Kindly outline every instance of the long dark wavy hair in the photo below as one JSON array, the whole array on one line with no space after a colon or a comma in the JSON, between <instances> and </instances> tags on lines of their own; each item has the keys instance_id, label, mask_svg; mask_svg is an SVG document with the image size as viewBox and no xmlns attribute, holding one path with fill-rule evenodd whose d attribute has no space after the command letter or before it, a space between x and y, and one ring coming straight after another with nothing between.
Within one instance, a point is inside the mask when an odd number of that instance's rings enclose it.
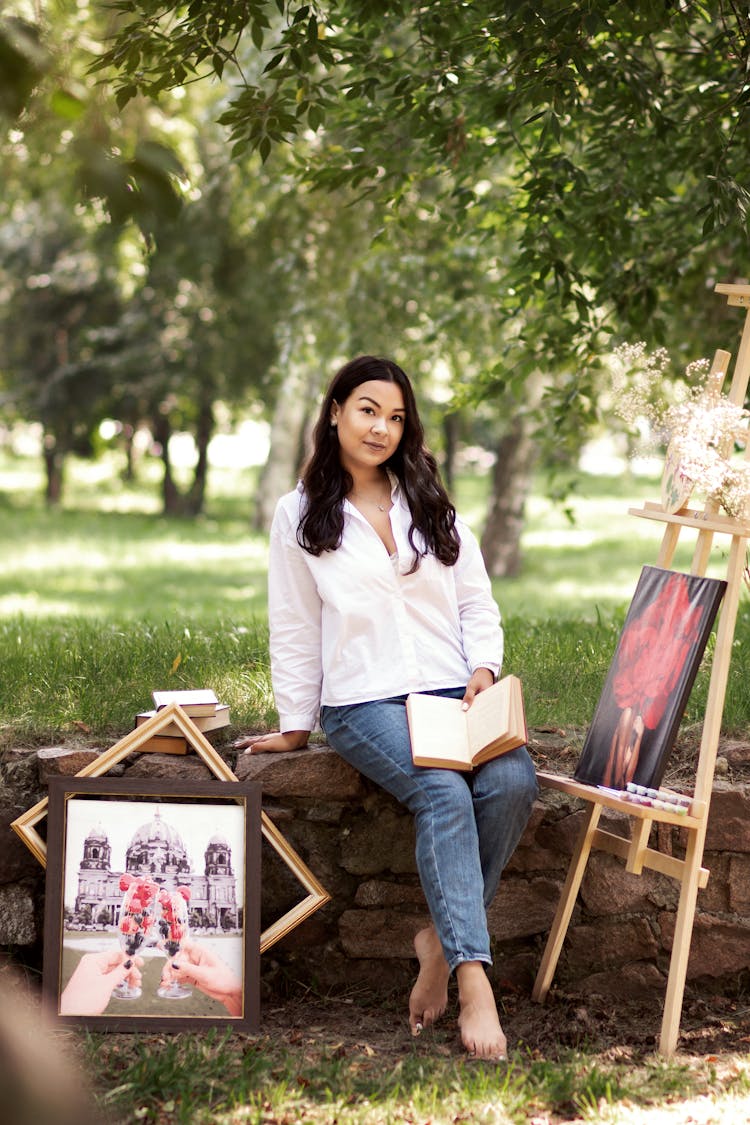
<instances>
[{"instance_id":1,"label":"long dark wavy hair","mask_svg":"<svg viewBox=\"0 0 750 1125\"><path fill-rule=\"evenodd\" d=\"M354 390L365 381L376 380L398 385L404 396L405 415L403 433L397 448L384 465L397 476L413 516L408 538L415 555L409 574L417 569L424 554L432 552L443 565L454 565L459 556L460 540L455 526L456 512L441 482L435 458L424 444L424 433L411 383L402 369L389 359L365 355L351 360L338 371L327 390L313 434L313 450L304 470L302 478L307 503L297 531L297 540L305 550L316 557L327 550L335 550L341 543L344 525L343 501L353 485L353 479L341 464L337 429L331 423L332 406L335 401L341 407ZM415 544L415 532L420 532L427 550Z\"/></svg>"}]
</instances>

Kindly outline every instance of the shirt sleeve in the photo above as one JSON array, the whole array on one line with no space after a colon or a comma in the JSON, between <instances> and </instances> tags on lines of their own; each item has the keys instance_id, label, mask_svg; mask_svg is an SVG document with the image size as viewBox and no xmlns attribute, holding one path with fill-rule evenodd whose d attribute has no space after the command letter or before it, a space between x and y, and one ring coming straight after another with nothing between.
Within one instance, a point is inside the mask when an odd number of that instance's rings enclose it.
<instances>
[{"instance_id":1,"label":"shirt sleeve","mask_svg":"<svg viewBox=\"0 0 750 1125\"><path fill-rule=\"evenodd\" d=\"M459 519L457 526L461 541L461 552L454 568L456 591L464 651L472 674L479 667L489 668L497 679L501 670L504 650L504 637L499 609L494 599L490 582L477 540L469 528Z\"/></svg>"},{"instance_id":2,"label":"shirt sleeve","mask_svg":"<svg viewBox=\"0 0 750 1125\"><path fill-rule=\"evenodd\" d=\"M270 535L268 590L271 668L273 688L281 732L296 730L314 730L318 721L322 679L321 634L321 603L316 585L296 538L298 517L294 517L282 499L277 506Z\"/></svg>"}]
</instances>

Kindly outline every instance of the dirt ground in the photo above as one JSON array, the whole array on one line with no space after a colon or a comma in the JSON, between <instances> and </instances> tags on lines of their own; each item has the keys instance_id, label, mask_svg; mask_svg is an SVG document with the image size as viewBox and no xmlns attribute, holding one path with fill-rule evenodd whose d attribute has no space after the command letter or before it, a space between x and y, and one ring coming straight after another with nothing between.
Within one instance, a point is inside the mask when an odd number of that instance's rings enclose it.
<instances>
[{"instance_id":1,"label":"dirt ground","mask_svg":"<svg viewBox=\"0 0 750 1125\"><path fill-rule=\"evenodd\" d=\"M508 1039L509 1056L516 1054L553 1060L577 1048L606 1058L638 1061L657 1050L661 1023L663 997L657 996L614 1004L611 999L563 993L553 989L544 1005L533 1002L527 993L503 993L498 997L501 1020ZM457 1008L454 995L444 1017L415 1041L410 1034L406 1012L407 996L376 1004L365 996L321 998L303 994L280 1001L269 1000L261 1010L261 1033L285 1038L289 1044L314 1038L317 1045L339 1050L345 1054L370 1046L387 1064L412 1051L460 1056L462 1052L456 1025ZM750 1051L750 997L687 989L683 1006L678 1051L680 1056L728 1056Z\"/></svg>"}]
</instances>

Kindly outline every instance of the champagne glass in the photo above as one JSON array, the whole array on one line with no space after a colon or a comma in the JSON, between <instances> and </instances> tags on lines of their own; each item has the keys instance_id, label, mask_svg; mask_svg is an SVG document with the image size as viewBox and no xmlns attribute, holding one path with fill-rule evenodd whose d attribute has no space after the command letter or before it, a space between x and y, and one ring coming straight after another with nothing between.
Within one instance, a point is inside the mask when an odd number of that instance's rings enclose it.
<instances>
[{"instance_id":1,"label":"champagne glass","mask_svg":"<svg viewBox=\"0 0 750 1125\"><path fill-rule=\"evenodd\" d=\"M181 886L172 891L162 891L159 896L160 915L158 925L160 936L159 943L169 961L176 955L189 934L188 909L187 903L190 897L190 887ZM192 995L193 990L172 979L161 984L157 991L158 996L167 999L182 999Z\"/></svg>"},{"instance_id":2,"label":"champagne glass","mask_svg":"<svg viewBox=\"0 0 750 1125\"><path fill-rule=\"evenodd\" d=\"M126 872L120 878L120 889L124 892L118 928L118 940L129 959L124 965L129 969L132 965L132 958L147 945L153 945L155 941L154 929L156 897L158 890L156 883L148 879L139 879ZM115 987L112 993L113 997L130 1000L138 999L142 993L141 988L125 980Z\"/></svg>"}]
</instances>

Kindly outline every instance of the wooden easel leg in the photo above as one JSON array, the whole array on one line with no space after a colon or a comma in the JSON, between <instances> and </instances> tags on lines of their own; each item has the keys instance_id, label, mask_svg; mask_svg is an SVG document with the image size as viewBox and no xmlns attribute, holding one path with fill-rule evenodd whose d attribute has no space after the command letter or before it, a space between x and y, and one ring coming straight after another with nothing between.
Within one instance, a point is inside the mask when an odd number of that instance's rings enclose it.
<instances>
[{"instance_id":1,"label":"wooden easel leg","mask_svg":"<svg viewBox=\"0 0 750 1125\"><path fill-rule=\"evenodd\" d=\"M702 855L703 832L690 832L685 857L684 878L682 882L678 907L662 1022L659 1051L666 1056L671 1056L675 1051L679 1035L679 1027L690 947L697 900L699 873Z\"/></svg>"},{"instance_id":2,"label":"wooden easel leg","mask_svg":"<svg viewBox=\"0 0 750 1125\"><path fill-rule=\"evenodd\" d=\"M580 833L572 856L556 913L554 917L532 993L532 999L542 1002L546 997L552 981L591 849L593 837L602 811L602 806L593 803L588 806L585 820Z\"/></svg>"}]
</instances>

